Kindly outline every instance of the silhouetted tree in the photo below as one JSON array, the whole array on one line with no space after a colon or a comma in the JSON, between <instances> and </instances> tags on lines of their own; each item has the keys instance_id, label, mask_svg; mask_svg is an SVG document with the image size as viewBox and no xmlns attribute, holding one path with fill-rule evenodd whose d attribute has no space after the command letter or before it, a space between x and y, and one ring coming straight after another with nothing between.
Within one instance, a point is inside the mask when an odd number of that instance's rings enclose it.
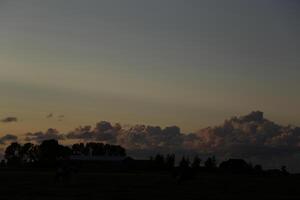
<instances>
[{"instance_id":1,"label":"silhouetted tree","mask_svg":"<svg viewBox=\"0 0 300 200\"><path fill-rule=\"evenodd\" d=\"M111 145L114 147L114 151L116 155L121 156L126 156L126 150L122 147L118 145Z\"/></svg>"},{"instance_id":2,"label":"silhouetted tree","mask_svg":"<svg viewBox=\"0 0 300 200\"><path fill-rule=\"evenodd\" d=\"M261 173L263 170L261 165L255 165L253 169L255 173Z\"/></svg>"},{"instance_id":3,"label":"silhouetted tree","mask_svg":"<svg viewBox=\"0 0 300 200\"><path fill-rule=\"evenodd\" d=\"M223 170L223 171L239 173L248 173L252 171L252 166L242 159L230 159L227 161L225 161L221 163L219 168Z\"/></svg>"},{"instance_id":4,"label":"silhouetted tree","mask_svg":"<svg viewBox=\"0 0 300 200\"><path fill-rule=\"evenodd\" d=\"M159 154L157 154L154 159L154 161L156 168L162 169L163 167L164 169L165 164L165 160L163 155Z\"/></svg>"},{"instance_id":5,"label":"silhouetted tree","mask_svg":"<svg viewBox=\"0 0 300 200\"><path fill-rule=\"evenodd\" d=\"M281 172L285 175L289 175L289 171L288 173L287 168L286 166L282 166L281 168Z\"/></svg>"},{"instance_id":6,"label":"silhouetted tree","mask_svg":"<svg viewBox=\"0 0 300 200\"><path fill-rule=\"evenodd\" d=\"M90 142L85 145L83 143L77 144L72 145L72 154L77 155L84 155L103 156L105 155L110 156L126 156L126 150L122 147L118 145L113 145L100 143Z\"/></svg>"},{"instance_id":7,"label":"silhouetted tree","mask_svg":"<svg viewBox=\"0 0 300 200\"><path fill-rule=\"evenodd\" d=\"M57 140L44 140L39 147L40 153L40 159L43 161L48 161L52 162L56 161L57 158L59 153L58 147L59 145Z\"/></svg>"},{"instance_id":8,"label":"silhouetted tree","mask_svg":"<svg viewBox=\"0 0 300 200\"><path fill-rule=\"evenodd\" d=\"M59 145L57 140L44 140L39 147L40 159L41 163L46 165L51 166L55 164L58 158L63 158L68 156L71 155L72 152L70 148L60 145Z\"/></svg>"},{"instance_id":9,"label":"silhouetted tree","mask_svg":"<svg viewBox=\"0 0 300 200\"><path fill-rule=\"evenodd\" d=\"M29 164L35 164L43 166L52 167L67 158L71 155L90 155L98 156L102 155L113 156L126 156L126 152L124 148L118 145L113 145L100 143L96 143L92 142L85 145L82 143L72 145L72 148L65 146L59 144L57 140L52 139L43 141L40 145L36 145L31 143L26 143L23 145L15 142L10 144L5 151L5 158L9 166L19 166ZM164 158L163 161L164 164Z\"/></svg>"},{"instance_id":10,"label":"silhouetted tree","mask_svg":"<svg viewBox=\"0 0 300 200\"><path fill-rule=\"evenodd\" d=\"M205 167L208 169L215 169L217 166L216 160L214 156L210 157L205 161Z\"/></svg>"},{"instance_id":11,"label":"silhouetted tree","mask_svg":"<svg viewBox=\"0 0 300 200\"><path fill-rule=\"evenodd\" d=\"M22 159L20 155L21 145L19 143L15 142L12 143L6 148L5 153L5 159L7 160L7 164L10 166L16 166L21 164L21 161Z\"/></svg>"},{"instance_id":12,"label":"silhouetted tree","mask_svg":"<svg viewBox=\"0 0 300 200\"><path fill-rule=\"evenodd\" d=\"M193 178L195 174L195 171L190 168L190 162L189 158L186 158L183 156L179 164L179 169L178 167L174 174L176 179L177 179L177 183L182 183L182 182Z\"/></svg>"},{"instance_id":13,"label":"silhouetted tree","mask_svg":"<svg viewBox=\"0 0 300 200\"><path fill-rule=\"evenodd\" d=\"M105 154L111 156L125 156L126 154L126 153L125 149L118 145L115 145L105 144L104 149Z\"/></svg>"},{"instance_id":14,"label":"silhouetted tree","mask_svg":"<svg viewBox=\"0 0 300 200\"><path fill-rule=\"evenodd\" d=\"M188 158L182 157L182 158L179 164L179 167L185 169L185 168L189 168L190 166L190 162Z\"/></svg>"},{"instance_id":15,"label":"silhouetted tree","mask_svg":"<svg viewBox=\"0 0 300 200\"><path fill-rule=\"evenodd\" d=\"M108 149L105 150L104 148L104 144L103 143L99 143L91 142L89 143L87 143L85 147L85 151L87 154L88 155L92 155L96 156L97 154L97 156L101 155L105 155L105 151Z\"/></svg>"},{"instance_id":16,"label":"silhouetted tree","mask_svg":"<svg viewBox=\"0 0 300 200\"><path fill-rule=\"evenodd\" d=\"M169 154L166 156L165 163L167 168L170 169L174 168L175 164L175 155L173 154Z\"/></svg>"},{"instance_id":17,"label":"silhouetted tree","mask_svg":"<svg viewBox=\"0 0 300 200\"><path fill-rule=\"evenodd\" d=\"M34 162L34 163L39 161L40 157L40 149L39 145L34 145L29 151L29 156L31 161Z\"/></svg>"},{"instance_id":18,"label":"silhouetted tree","mask_svg":"<svg viewBox=\"0 0 300 200\"><path fill-rule=\"evenodd\" d=\"M20 154L21 157L23 162L27 163L28 162L32 162L37 160L36 156L38 155L34 155L33 149L35 145L31 143L26 143L22 146L21 145Z\"/></svg>"},{"instance_id":19,"label":"silhouetted tree","mask_svg":"<svg viewBox=\"0 0 300 200\"><path fill-rule=\"evenodd\" d=\"M194 169L199 169L200 168L201 160L199 157L200 156L195 156L192 163L191 167Z\"/></svg>"},{"instance_id":20,"label":"silhouetted tree","mask_svg":"<svg viewBox=\"0 0 300 200\"><path fill-rule=\"evenodd\" d=\"M75 155L85 155L85 147L83 143L78 143L80 144L73 144L72 147L72 154Z\"/></svg>"},{"instance_id":21,"label":"silhouetted tree","mask_svg":"<svg viewBox=\"0 0 300 200\"><path fill-rule=\"evenodd\" d=\"M6 167L6 161L5 160L1 160L0 165L1 169L2 168Z\"/></svg>"}]
</instances>

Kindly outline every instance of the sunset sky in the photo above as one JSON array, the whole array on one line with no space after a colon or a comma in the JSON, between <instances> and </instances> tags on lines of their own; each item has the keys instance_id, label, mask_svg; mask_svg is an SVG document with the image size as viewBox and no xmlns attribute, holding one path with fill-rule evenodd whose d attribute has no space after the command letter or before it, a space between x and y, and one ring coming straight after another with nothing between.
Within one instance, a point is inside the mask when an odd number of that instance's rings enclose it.
<instances>
[{"instance_id":1,"label":"sunset sky","mask_svg":"<svg viewBox=\"0 0 300 200\"><path fill-rule=\"evenodd\" d=\"M84 0L50 0L46 1L34 0L0 0L0 118L17 117L18 123L0 123L0 136L8 133L19 134L30 131L44 130L51 127L64 131L68 131L79 125L94 124L101 120L128 124L179 125L184 132L194 131L200 128L221 123L230 116L248 113L253 110L263 110L267 117L282 124L300 125L300 77L300 2L295 0L228 0L224 1L216 0ZM51 113L53 117L45 117Z\"/></svg>"}]
</instances>

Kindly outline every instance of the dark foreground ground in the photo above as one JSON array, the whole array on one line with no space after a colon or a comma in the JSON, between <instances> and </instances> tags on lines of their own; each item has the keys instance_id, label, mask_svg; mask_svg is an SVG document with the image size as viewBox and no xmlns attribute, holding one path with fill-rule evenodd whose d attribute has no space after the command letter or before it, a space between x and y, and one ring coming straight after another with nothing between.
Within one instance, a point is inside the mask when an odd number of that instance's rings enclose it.
<instances>
[{"instance_id":1,"label":"dark foreground ground","mask_svg":"<svg viewBox=\"0 0 300 200\"><path fill-rule=\"evenodd\" d=\"M129 173L115 173L109 172L105 173L93 172L79 172L73 176L69 183L55 183L54 178L56 172L47 170L0 170L0 200L11 199L33 200L48 199L72 200L81 199L87 200L92 199L140 199L180 199L184 200L191 199L284 199L300 199L300 177L296 176L280 177L263 177L247 175L233 175L201 174L195 179L178 184L168 173L149 172Z\"/></svg>"}]
</instances>

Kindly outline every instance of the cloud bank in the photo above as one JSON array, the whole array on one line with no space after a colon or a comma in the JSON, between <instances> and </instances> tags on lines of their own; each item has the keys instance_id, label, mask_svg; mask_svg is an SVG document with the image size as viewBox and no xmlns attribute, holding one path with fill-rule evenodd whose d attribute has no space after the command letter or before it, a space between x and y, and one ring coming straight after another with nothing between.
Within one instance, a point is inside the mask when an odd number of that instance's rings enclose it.
<instances>
[{"instance_id":1,"label":"cloud bank","mask_svg":"<svg viewBox=\"0 0 300 200\"><path fill-rule=\"evenodd\" d=\"M167 127L163 129L161 127L157 126L136 125L128 128L123 128L119 123L112 125L111 123L104 121L97 123L95 127L87 126L80 127L69 133L65 136L69 139L77 139L85 141L96 141L113 144L118 144L128 149L170 149L182 148L183 140L184 135L181 133L179 128L175 126Z\"/></svg>"},{"instance_id":2,"label":"cloud bank","mask_svg":"<svg viewBox=\"0 0 300 200\"><path fill-rule=\"evenodd\" d=\"M93 128L90 126L80 127L66 135L67 138L78 139L86 141L94 140L109 143L122 145L131 152L136 155L149 155L154 152L177 152L183 154L197 153L201 155L215 155L221 159L232 157L239 158L244 158L255 163L261 163L267 167L272 167L276 165L286 165L297 169L300 165L300 137L300 128L292 126L283 126L275 123L265 118L263 113L258 110L247 115L239 117L233 117L227 120L222 124L217 126L205 128L193 133L185 134L176 126L172 126L164 128L157 126L136 125L131 127L123 127L119 124L112 125L110 122L100 122Z\"/></svg>"},{"instance_id":3,"label":"cloud bank","mask_svg":"<svg viewBox=\"0 0 300 200\"><path fill-rule=\"evenodd\" d=\"M282 126L264 118L263 112L257 111L244 116L238 117L233 117L227 120L221 125L213 127L208 127L200 130L194 133L186 134L182 133L179 127L173 126L162 128L158 126L136 125L128 127L118 123L112 124L106 121L102 121L96 124L95 127L89 126L81 126L66 134L62 134L58 130L51 128L44 132L26 133L26 141L32 141L39 142L46 139L69 140L77 140L85 142L90 141L96 141L106 143L121 145L128 149L147 150L151 149L170 150L188 150L206 153L222 153L233 156L252 156L280 154L289 154L292 152L297 152L300 147L300 128L291 126Z\"/></svg>"},{"instance_id":4,"label":"cloud bank","mask_svg":"<svg viewBox=\"0 0 300 200\"><path fill-rule=\"evenodd\" d=\"M272 155L276 152L280 152L282 154L286 153L288 154L299 149L300 145L300 128L291 126L281 126L267 119L265 119L262 112L256 111L258 112L253 112L248 115L240 117L234 117L226 121L220 126L204 128L193 135L194 137L193 141L189 141L191 146L195 148L213 152L227 151L230 154L241 154L239 155L247 154L247 156L268 154ZM285 151L278 151L278 149L283 150Z\"/></svg>"},{"instance_id":5,"label":"cloud bank","mask_svg":"<svg viewBox=\"0 0 300 200\"><path fill-rule=\"evenodd\" d=\"M51 128L44 132L28 133L24 136L27 142L40 142L47 139L63 140L65 143L69 140L81 142L87 142L94 141L120 145L127 149L127 151L140 156L148 156L155 152L168 153L172 152L185 154L194 153L202 155L215 155L221 159L231 157L242 158L269 165L279 163L289 165L300 166L300 150L300 128L292 126L282 126L271 121L265 118L263 113L258 110L247 115L239 117L233 117L227 120L222 124L217 126L205 128L193 133L187 134L182 133L179 127L173 126L162 128L158 126L141 125L127 126L123 126L119 123L113 124L106 121L102 121L93 126L81 126L68 133L64 134L55 129Z\"/></svg>"}]
</instances>

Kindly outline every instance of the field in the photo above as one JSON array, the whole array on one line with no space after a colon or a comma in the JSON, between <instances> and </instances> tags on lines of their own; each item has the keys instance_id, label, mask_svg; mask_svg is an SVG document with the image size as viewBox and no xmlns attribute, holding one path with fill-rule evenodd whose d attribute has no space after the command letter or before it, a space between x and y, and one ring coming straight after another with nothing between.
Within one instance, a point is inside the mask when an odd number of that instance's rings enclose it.
<instances>
[{"instance_id":1,"label":"field","mask_svg":"<svg viewBox=\"0 0 300 200\"><path fill-rule=\"evenodd\" d=\"M300 177L295 176L281 177L262 177L246 175L235 175L199 174L195 179L186 181L180 184L167 173L163 172L138 172L134 173L92 172L79 172L73 175L70 182L54 182L55 172L48 170L0 170L0 180L1 200L10 199L35 200L44 199L59 199L63 200L74 199L82 199L86 200L93 199L166 199L222 199L255 199L259 198L266 199L300 199Z\"/></svg>"}]
</instances>

